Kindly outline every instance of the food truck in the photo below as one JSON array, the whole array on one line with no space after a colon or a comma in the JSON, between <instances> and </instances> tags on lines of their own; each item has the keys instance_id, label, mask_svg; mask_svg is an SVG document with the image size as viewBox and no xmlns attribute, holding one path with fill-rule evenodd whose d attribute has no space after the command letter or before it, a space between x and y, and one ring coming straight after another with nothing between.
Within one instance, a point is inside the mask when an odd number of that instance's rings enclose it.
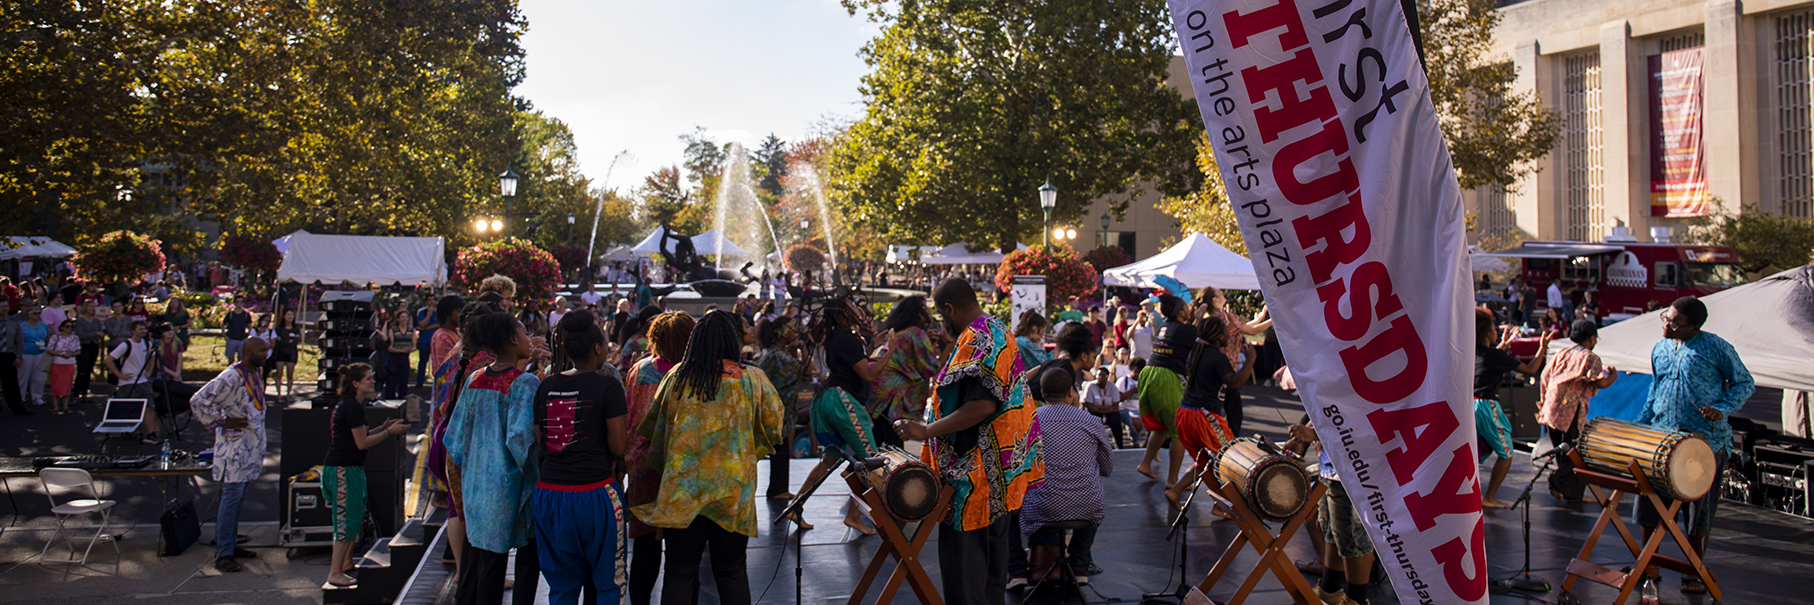
<instances>
[{"instance_id":1,"label":"food truck","mask_svg":"<svg viewBox=\"0 0 1814 605\"><path fill-rule=\"evenodd\" d=\"M1682 296L1703 296L1742 284L1746 278L1734 249L1724 246L1670 243L1538 241L1526 241L1520 247L1487 254L1523 261L1519 275L1537 291L1536 306L1539 315L1547 308L1547 290L1551 283L1559 282L1564 292L1572 292L1571 299L1577 306L1587 290L1597 291L1603 321L1616 321L1644 313L1652 304L1663 306Z\"/></svg>"}]
</instances>

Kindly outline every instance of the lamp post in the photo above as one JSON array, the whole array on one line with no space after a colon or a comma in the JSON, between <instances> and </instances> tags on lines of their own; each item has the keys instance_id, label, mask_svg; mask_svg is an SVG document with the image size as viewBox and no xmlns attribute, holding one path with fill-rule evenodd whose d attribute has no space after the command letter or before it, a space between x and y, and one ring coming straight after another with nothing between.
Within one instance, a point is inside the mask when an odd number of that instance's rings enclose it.
<instances>
[{"instance_id":1,"label":"lamp post","mask_svg":"<svg viewBox=\"0 0 1814 605\"><path fill-rule=\"evenodd\" d=\"M512 216L511 205L516 194L519 177L513 170L507 167L506 171L499 176L499 185L500 193L504 200L504 217ZM492 220L492 230L502 233L503 224L500 220Z\"/></svg>"},{"instance_id":2,"label":"lamp post","mask_svg":"<svg viewBox=\"0 0 1814 605\"><path fill-rule=\"evenodd\" d=\"M1051 228L1052 214L1056 204L1057 188L1050 183L1048 179L1043 185L1038 188L1040 206L1043 210L1045 238L1044 244L1048 249L1051 244Z\"/></svg>"},{"instance_id":3,"label":"lamp post","mask_svg":"<svg viewBox=\"0 0 1814 605\"><path fill-rule=\"evenodd\" d=\"M1108 230L1111 222L1111 216L1106 212L1100 216L1101 231L1100 232L1101 242L1100 246L1105 247L1109 246L1109 234Z\"/></svg>"},{"instance_id":4,"label":"lamp post","mask_svg":"<svg viewBox=\"0 0 1814 605\"><path fill-rule=\"evenodd\" d=\"M573 229L575 222L575 215L571 213L567 213L566 219L569 230L567 241L567 245L571 246L573 237Z\"/></svg>"}]
</instances>

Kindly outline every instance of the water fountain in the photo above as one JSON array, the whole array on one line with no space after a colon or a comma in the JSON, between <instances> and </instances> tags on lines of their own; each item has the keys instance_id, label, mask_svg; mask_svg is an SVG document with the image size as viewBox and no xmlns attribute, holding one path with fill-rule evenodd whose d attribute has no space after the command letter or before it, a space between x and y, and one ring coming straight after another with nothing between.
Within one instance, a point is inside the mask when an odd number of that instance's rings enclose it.
<instances>
[{"instance_id":1,"label":"water fountain","mask_svg":"<svg viewBox=\"0 0 1814 605\"><path fill-rule=\"evenodd\" d=\"M765 262L767 252L781 250L771 219L757 194L751 171L749 154L741 144L733 142L725 146L725 160L715 199L713 230L722 238L711 242L701 242L697 248L698 254L714 256L720 279L694 282L693 288L703 296L715 297L734 296L744 291L746 286L735 279L740 277L734 269L726 271L721 247L723 242L730 242L750 253L752 262ZM765 234L770 244L766 247L761 243Z\"/></svg>"},{"instance_id":2,"label":"water fountain","mask_svg":"<svg viewBox=\"0 0 1814 605\"><path fill-rule=\"evenodd\" d=\"M825 192L821 181L813 165L807 162L798 162L790 166L790 173L798 175L803 188L811 192L816 203L820 216L819 222L823 230L827 251L827 259L832 268L837 266L837 256L835 240L832 230L831 216L829 210Z\"/></svg>"}]
</instances>

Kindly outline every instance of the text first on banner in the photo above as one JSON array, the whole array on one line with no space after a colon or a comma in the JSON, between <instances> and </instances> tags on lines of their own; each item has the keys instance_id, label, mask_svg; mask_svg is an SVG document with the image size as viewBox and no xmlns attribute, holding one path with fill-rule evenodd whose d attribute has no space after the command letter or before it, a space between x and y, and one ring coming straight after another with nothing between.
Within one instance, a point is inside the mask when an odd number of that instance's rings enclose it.
<instances>
[{"instance_id":1,"label":"text first on banner","mask_svg":"<svg viewBox=\"0 0 1814 605\"><path fill-rule=\"evenodd\" d=\"M1407 603L1485 603L1487 577L1471 396L1473 328L1460 193L1419 60L1398 0L1170 0L1172 12L1199 108L1290 365L1318 433L1369 531L1400 600Z\"/></svg>"}]
</instances>

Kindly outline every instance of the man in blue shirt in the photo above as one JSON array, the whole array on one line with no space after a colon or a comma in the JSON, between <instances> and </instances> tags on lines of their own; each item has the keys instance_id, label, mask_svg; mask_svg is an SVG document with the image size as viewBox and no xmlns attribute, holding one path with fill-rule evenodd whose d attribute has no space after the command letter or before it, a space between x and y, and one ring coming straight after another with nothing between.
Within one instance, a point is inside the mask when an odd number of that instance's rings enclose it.
<instances>
[{"instance_id":1,"label":"man in blue shirt","mask_svg":"<svg viewBox=\"0 0 1814 605\"><path fill-rule=\"evenodd\" d=\"M1709 312L1703 302L1694 297L1681 297L1661 313L1664 324L1664 339L1655 344L1650 358L1654 377L1640 422L1664 429L1689 432L1705 439L1715 451L1715 469L1724 470L1733 444L1729 416L1740 409L1756 388L1753 379L1731 344L1712 333L1701 332ZM1695 551L1702 557L1723 487L1723 472L1716 472L1713 487L1701 500L1683 505L1684 528ZM1659 512L1645 499L1638 499L1637 519L1647 541L1661 522ZM1692 594L1703 594L1707 587L1697 578L1684 577L1682 591Z\"/></svg>"}]
</instances>

